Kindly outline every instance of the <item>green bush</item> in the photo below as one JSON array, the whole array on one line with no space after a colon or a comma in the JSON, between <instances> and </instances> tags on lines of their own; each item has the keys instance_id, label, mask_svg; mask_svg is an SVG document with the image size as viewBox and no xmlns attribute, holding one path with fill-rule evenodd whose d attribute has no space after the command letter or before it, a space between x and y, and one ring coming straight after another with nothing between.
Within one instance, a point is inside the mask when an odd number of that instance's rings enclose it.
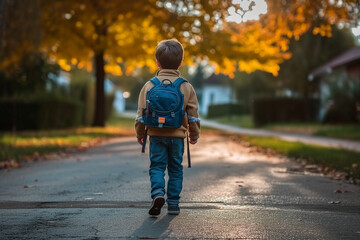
<instances>
[{"instance_id":1,"label":"green bush","mask_svg":"<svg viewBox=\"0 0 360 240\"><path fill-rule=\"evenodd\" d=\"M327 111L323 120L324 123L330 123L334 124L343 123L358 123L357 116L356 104L355 100L347 99L342 99L340 100L335 102L331 105Z\"/></svg>"},{"instance_id":2,"label":"green bush","mask_svg":"<svg viewBox=\"0 0 360 240\"><path fill-rule=\"evenodd\" d=\"M214 118L226 116L231 115L240 115L244 114L244 105L239 103L238 104L234 104L231 103L227 104L222 104L210 105L208 109L208 112L207 117L210 118Z\"/></svg>"},{"instance_id":3,"label":"green bush","mask_svg":"<svg viewBox=\"0 0 360 240\"><path fill-rule=\"evenodd\" d=\"M43 95L43 96L30 97L6 98L0 99L0 107L1 111L0 124L0 130L10 131L14 129L19 130L30 130L53 129L73 127L81 125L83 107L82 103L71 99L60 96Z\"/></svg>"},{"instance_id":4,"label":"green bush","mask_svg":"<svg viewBox=\"0 0 360 240\"><path fill-rule=\"evenodd\" d=\"M272 97L255 99L254 98L252 109L252 115L255 126L260 126L272 123L281 122L296 122L315 121L317 117L318 113L319 105L319 100L315 99L306 100L301 98Z\"/></svg>"}]
</instances>

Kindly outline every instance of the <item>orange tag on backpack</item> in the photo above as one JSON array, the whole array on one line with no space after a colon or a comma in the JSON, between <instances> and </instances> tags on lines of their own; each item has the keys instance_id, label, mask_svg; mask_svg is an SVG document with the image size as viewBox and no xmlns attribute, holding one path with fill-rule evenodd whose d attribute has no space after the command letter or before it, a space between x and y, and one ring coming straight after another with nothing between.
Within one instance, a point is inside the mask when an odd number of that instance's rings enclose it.
<instances>
[{"instance_id":1,"label":"orange tag on backpack","mask_svg":"<svg viewBox=\"0 0 360 240\"><path fill-rule=\"evenodd\" d=\"M165 123L165 117L158 117L158 123Z\"/></svg>"}]
</instances>

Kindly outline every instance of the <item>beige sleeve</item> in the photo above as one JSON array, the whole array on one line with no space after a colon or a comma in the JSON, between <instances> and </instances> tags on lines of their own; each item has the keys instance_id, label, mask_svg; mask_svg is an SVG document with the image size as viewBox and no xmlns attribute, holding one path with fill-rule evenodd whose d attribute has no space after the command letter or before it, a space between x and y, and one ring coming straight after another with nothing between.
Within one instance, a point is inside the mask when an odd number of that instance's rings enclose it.
<instances>
[{"instance_id":1,"label":"beige sleeve","mask_svg":"<svg viewBox=\"0 0 360 240\"><path fill-rule=\"evenodd\" d=\"M142 118L142 109L146 107L146 94L148 87L148 83L146 83L141 90L139 96L138 100L138 104L137 115L135 121L135 127L137 138L141 138L144 137L145 133L145 127L144 122Z\"/></svg>"},{"instance_id":2,"label":"beige sleeve","mask_svg":"<svg viewBox=\"0 0 360 240\"><path fill-rule=\"evenodd\" d=\"M194 88L190 85L191 87L189 99L186 107L186 111L188 116L189 127L189 131L190 139L195 140L199 138L200 132L200 121L198 111L198 102L196 94Z\"/></svg>"}]
</instances>

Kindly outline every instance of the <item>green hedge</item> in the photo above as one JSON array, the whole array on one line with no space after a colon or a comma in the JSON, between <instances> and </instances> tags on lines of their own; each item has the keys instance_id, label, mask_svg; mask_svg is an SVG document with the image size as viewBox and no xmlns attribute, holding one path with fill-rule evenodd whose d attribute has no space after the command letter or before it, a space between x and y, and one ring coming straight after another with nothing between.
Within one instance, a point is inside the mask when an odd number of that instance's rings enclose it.
<instances>
[{"instance_id":1,"label":"green hedge","mask_svg":"<svg viewBox=\"0 0 360 240\"><path fill-rule=\"evenodd\" d=\"M28 97L14 98L0 99L0 107L1 111L0 124L0 130L11 131L14 127L18 130L31 130L50 129L67 128L81 125L82 119L83 104L77 101L59 96L42 96L40 97Z\"/></svg>"},{"instance_id":2,"label":"green hedge","mask_svg":"<svg viewBox=\"0 0 360 240\"><path fill-rule=\"evenodd\" d=\"M307 101L304 99L298 98L274 97L270 98L264 98L254 99L252 107L252 115L255 126L260 126L272 123L279 122L296 122L315 121L317 118L319 107L319 100L315 99L311 99Z\"/></svg>"},{"instance_id":3,"label":"green hedge","mask_svg":"<svg viewBox=\"0 0 360 240\"><path fill-rule=\"evenodd\" d=\"M234 104L228 103L230 104L222 104L210 105L208 108L208 112L207 117L210 118L214 118L226 116L231 115L240 115L244 114L244 105L242 104Z\"/></svg>"},{"instance_id":4,"label":"green hedge","mask_svg":"<svg viewBox=\"0 0 360 240\"><path fill-rule=\"evenodd\" d=\"M356 101L351 99L339 99L341 100L334 101L334 103L330 106L325 115L323 121L324 123L339 124L339 123L346 124L350 124L359 122L358 118L357 117L357 110Z\"/></svg>"}]
</instances>

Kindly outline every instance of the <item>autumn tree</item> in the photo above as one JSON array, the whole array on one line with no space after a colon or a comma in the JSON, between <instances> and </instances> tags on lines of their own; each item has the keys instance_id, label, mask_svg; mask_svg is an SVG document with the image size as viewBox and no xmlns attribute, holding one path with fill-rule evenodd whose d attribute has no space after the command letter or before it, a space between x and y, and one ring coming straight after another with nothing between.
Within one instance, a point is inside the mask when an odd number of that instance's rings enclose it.
<instances>
[{"instance_id":1,"label":"autumn tree","mask_svg":"<svg viewBox=\"0 0 360 240\"><path fill-rule=\"evenodd\" d=\"M145 43L154 41L154 32L148 22L140 16L146 15L146 11L142 4L146 1L88 1L84 0L76 1L66 0L56 1L45 1L41 1L42 25L44 32L43 46L47 53L50 59L58 62L63 69L70 70L72 66L83 68L94 72L96 80L96 98L95 103L94 126L104 126L104 86L105 72L111 72L115 74L122 74L121 69L118 63L128 60L136 61L140 64L148 54L148 45Z\"/></svg>"},{"instance_id":2,"label":"autumn tree","mask_svg":"<svg viewBox=\"0 0 360 240\"><path fill-rule=\"evenodd\" d=\"M224 26L224 30L230 33L232 41L237 43L240 47L233 49L232 54L222 60L230 63L231 67L227 67L230 74L238 63L240 70L250 73L258 69L269 72L276 76L280 70L279 65L286 59L290 59L289 44L291 39L297 40L304 34L308 32L325 37L330 37L332 34L332 25L340 23L349 26L352 24L357 24L360 13L360 9L359 2L355 0L325 0L321 1L303 0L267 0L267 13L260 15L259 20L241 21L237 23L233 22L225 22ZM250 13L257 1L238 1L239 3L248 2L245 8L241 8L237 11L233 9L229 12L244 18L249 13Z\"/></svg>"},{"instance_id":3,"label":"autumn tree","mask_svg":"<svg viewBox=\"0 0 360 240\"><path fill-rule=\"evenodd\" d=\"M39 27L39 19L40 15L38 9L39 5L37 0L29 1L21 1L1 0L0 5L0 70L6 73L10 74L17 70L19 64L20 64L24 57L28 57L36 53L41 39L41 33Z\"/></svg>"},{"instance_id":4,"label":"autumn tree","mask_svg":"<svg viewBox=\"0 0 360 240\"><path fill-rule=\"evenodd\" d=\"M185 63L206 59L216 66L216 71L221 71L232 76L238 66L241 71L251 72L259 69L277 75L279 70L279 64L285 59L290 58L289 50L289 38L298 38L310 29L314 34L331 35L331 25L340 22L348 23L354 20L354 16L359 13L358 6L355 0L325 0L321 1L301 0L267 0L267 13L262 15L258 21L253 20L239 23L230 23L226 21L230 11L244 16L251 11L257 1L249 1L247 8L243 8L239 3L247 1L215 0L189 0L185 1L175 0L158 0L116 1L94 0L34 0L27 3L39 1L40 5L42 37L41 51L46 53L49 59L58 63L63 69L68 70L72 67L83 68L94 72L96 79L96 97L94 126L104 126L104 80L106 72L118 75L131 73L135 67L145 65L155 70L153 55L157 41L166 38L176 37L183 43L186 50L185 55Z\"/></svg>"},{"instance_id":5,"label":"autumn tree","mask_svg":"<svg viewBox=\"0 0 360 240\"><path fill-rule=\"evenodd\" d=\"M0 95L10 97L22 94L33 94L46 92L46 85L52 82L59 69L56 64L49 64L43 55L39 52L39 48L41 40L41 30L39 24L40 18L40 14L38 10L39 6L39 0L30 1L2 0L0 3L0 90Z\"/></svg>"},{"instance_id":6,"label":"autumn tree","mask_svg":"<svg viewBox=\"0 0 360 240\"><path fill-rule=\"evenodd\" d=\"M314 62L327 54L321 54L321 50L330 50L322 45L326 42L326 38L330 37L334 34L332 30L336 24L341 24L348 27L358 22L359 10L359 4L356 0L336 1L329 0L319 1L312 1L308 0L302 1L293 0L273 1L267 0L267 14L261 15L259 20L243 21L239 23L226 23L227 30L232 32L233 40L244 46L238 56L250 56L250 58L237 58L231 59L232 66L238 65L240 70L250 73L257 69L271 73L276 76L281 73L280 79L284 79L285 74L288 83L301 89L304 98L309 98L309 89L307 77L311 67L315 67ZM297 41L306 33L302 43L307 44L307 52L302 52ZM251 9L254 5L250 3L247 8L241 9L237 12L244 17ZM258 55L270 56L269 61L264 63L263 58ZM284 60L288 60L283 65L282 71L280 71L280 65ZM319 36L312 37L311 34ZM293 67L285 68L292 65Z\"/></svg>"},{"instance_id":7,"label":"autumn tree","mask_svg":"<svg viewBox=\"0 0 360 240\"><path fill-rule=\"evenodd\" d=\"M208 35L213 41L212 45L217 46L221 41L216 41L214 30L219 20L223 19L231 1L155 1L99 1L93 0L89 1L83 0L78 1L62 0L46 1L41 1L42 21L45 32L44 45L50 58L55 60L65 69L69 69L73 65L91 70L93 66L96 78L96 101L94 126L104 126L103 108L104 102L104 82L105 72L117 74L124 74L119 64L125 64L125 73L129 73L137 66L147 65L154 70L155 66L153 56L156 44L160 39L175 37L184 43L187 53L187 61L191 60L188 56L195 52L202 52L195 44ZM225 45L227 41L222 41Z\"/></svg>"}]
</instances>

